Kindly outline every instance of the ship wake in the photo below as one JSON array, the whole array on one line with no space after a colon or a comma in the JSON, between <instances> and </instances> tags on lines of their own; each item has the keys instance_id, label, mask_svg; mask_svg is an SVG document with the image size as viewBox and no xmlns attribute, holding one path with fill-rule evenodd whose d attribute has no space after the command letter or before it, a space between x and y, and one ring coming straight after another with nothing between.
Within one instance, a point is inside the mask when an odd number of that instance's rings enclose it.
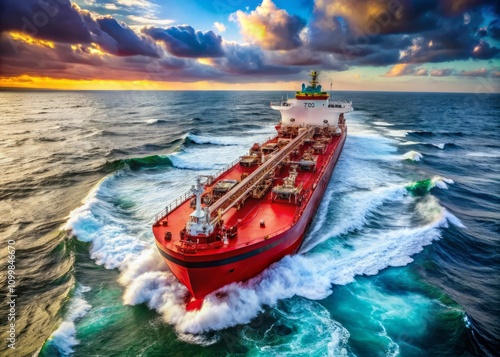
<instances>
[{"instance_id":1,"label":"ship wake","mask_svg":"<svg viewBox=\"0 0 500 357\"><path fill-rule=\"evenodd\" d=\"M232 145L232 138L209 140L200 136L191 136L200 142L170 158L175 165L162 170L131 170L126 167L103 180L89 195L81 207L73 211L65 227L81 240L91 242L90 254L97 264L121 271L119 282L124 286L123 303L130 305L145 304L159 313L167 323L173 325L179 337L189 343L210 344L224 338L227 328L251 322L261 313L272 310L273 314L282 315L283 301L293 297L304 299L298 306L288 306L287 309L310 309L308 321L295 321L294 324L306 323L320 327L327 334L321 343L341 356L349 334L341 325L324 316L325 310L317 301L331 295L333 285L344 285L353 282L357 276L377 274L380 270L393 266L403 266L412 262L412 257L441 236L441 230L451 224L460 225L458 219L440 205L428 190L420 195L414 195L402 178L391 173L394 165L398 165L396 143L359 125L352 125L344 151L299 255L285 257L249 281L231 284L207 296L198 310L190 311L186 309L187 289L171 274L154 246L150 229L151 212L159 211L169 199L187 191L197 175L214 172L219 166L175 168L182 163L210 162L211 158L223 155L224 160L235 159L245 151L249 144ZM435 178L428 187L441 187L443 182L452 183L448 180ZM253 142L265 139L263 132L246 141Z\"/></svg>"}]
</instances>

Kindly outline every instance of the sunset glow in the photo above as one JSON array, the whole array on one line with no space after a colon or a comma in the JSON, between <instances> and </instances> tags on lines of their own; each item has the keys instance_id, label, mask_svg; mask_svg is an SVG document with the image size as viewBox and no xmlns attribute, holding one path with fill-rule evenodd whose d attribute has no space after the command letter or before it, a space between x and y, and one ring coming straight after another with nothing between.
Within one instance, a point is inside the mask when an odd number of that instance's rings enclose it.
<instances>
[{"instance_id":1,"label":"sunset glow","mask_svg":"<svg viewBox=\"0 0 500 357\"><path fill-rule=\"evenodd\" d=\"M500 25L496 8L491 1L482 2L441 0L427 6L396 1L368 0L353 2L346 0L285 1L271 0L222 6L188 0L178 4L168 4L161 0L143 0L139 2L118 0L54 2L42 6L35 0L10 2L1 16L0 34L0 83L1 87L93 90L186 89L200 90L221 89L263 90L268 89L291 90L286 85L298 86L307 71L319 70L325 83L332 81L337 90L453 91L474 92L479 85L483 92L500 92Z\"/></svg>"}]
</instances>

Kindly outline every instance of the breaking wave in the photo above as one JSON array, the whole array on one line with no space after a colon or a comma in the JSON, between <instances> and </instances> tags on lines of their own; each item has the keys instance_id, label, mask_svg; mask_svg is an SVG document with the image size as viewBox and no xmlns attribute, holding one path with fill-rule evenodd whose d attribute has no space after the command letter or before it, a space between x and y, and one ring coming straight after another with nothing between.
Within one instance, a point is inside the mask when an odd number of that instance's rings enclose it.
<instances>
[{"instance_id":1,"label":"breaking wave","mask_svg":"<svg viewBox=\"0 0 500 357\"><path fill-rule=\"evenodd\" d=\"M166 155L153 155L140 158L135 158L119 160L119 164L123 164L129 166L131 170L138 170L148 168L171 166L174 165L170 157Z\"/></svg>"},{"instance_id":2,"label":"breaking wave","mask_svg":"<svg viewBox=\"0 0 500 357\"><path fill-rule=\"evenodd\" d=\"M442 150L446 148L460 148L460 146L454 143L450 142L445 142L447 143L436 143L424 144L427 146L432 146L437 147Z\"/></svg>"},{"instance_id":3,"label":"breaking wave","mask_svg":"<svg viewBox=\"0 0 500 357\"><path fill-rule=\"evenodd\" d=\"M241 138L235 137L220 137L222 136L215 137L196 135L191 133L189 134L188 135L188 139L192 142L196 144L209 144L227 146L240 145L241 143Z\"/></svg>"},{"instance_id":4,"label":"breaking wave","mask_svg":"<svg viewBox=\"0 0 500 357\"><path fill-rule=\"evenodd\" d=\"M423 156L420 152L414 151L413 150L404 154L402 157L404 160L419 161L423 158Z\"/></svg>"},{"instance_id":5,"label":"breaking wave","mask_svg":"<svg viewBox=\"0 0 500 357\"><path fill-rule=\"evenodd\" d=\"M91 308L91 306L84 298L83 294L91 290L90 288L79 284L76 289L74 295L71 299L67 308L67 312L63 321L56 331L54 331L43 348L45 351L50 350L57 350L59 356L69 356L74 352L73 347L79 343L76 337L76 331L75 322L85 316Z\"/></svg>"},{"instance_id":6,"label":"breaking wave","mask_svg":"<svg viewBox=\"0 0 500 357\"><path fill-rule=\"evenodd\" d=\"M371 123L378 126L382 126L386 127L390 126L394 126L395 125L384 121L374 121Z\"/></svg>"},{"instance_id":7,"label":"breaking wave","mask_svg":"<svg viewBox=\"0 0 500 357\"><path fill-rule=\"evenodd\" d=\"M411 194L416 195L423 195L429 193L432 188L436 187L442 189L447 189L449 184L453 184L454 182L453 180L449 179L439 176L434 176L434 177L427 179L422 180L408 184L406 188Z\"/></svg>"}]
</instances>

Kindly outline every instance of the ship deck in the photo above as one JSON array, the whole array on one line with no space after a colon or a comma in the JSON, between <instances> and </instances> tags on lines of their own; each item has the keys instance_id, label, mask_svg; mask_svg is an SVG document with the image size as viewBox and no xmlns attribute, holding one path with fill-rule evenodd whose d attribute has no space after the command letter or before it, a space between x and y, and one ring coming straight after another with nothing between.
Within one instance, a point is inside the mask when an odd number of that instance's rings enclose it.
<instances>
[{"instance_id":1,"label":"ship deck","mask_svg":"<svg viewBox=\"0 0 500 357\"><path fill-rule=\"evenodd\" d=\"M181 252L176 245L181 241L180 232L184 227L194 209L190 205L191 198L187 200L161 219L152 227L157 243L166 250L175 252L182 255L197 256L213 255L220 253L226 253L247 246L252 245L269 238L289 228L294 224L301 210L306 206L307 202L303 200L300 205L291 200L278 199L272 200L275 196L271 187L262 198L249 198L239 207L232 208L221 217L226 227L236 226L238 230L237 236L228 240L221 248L207 247L198 250L194 253ZM341 136L333 136L323 152L313 154L317 157L316 170L297 170L296 186L302 184L301 196L311 191L314 185L322 176L323 168L335 151L341 140ZM212 190L215 183L221 180L231 179L240 181L245 174L249 174L256 170L259 166L243 166L237 163L214 180L214 184L207 187L205 192ZM283 180L289 175L290 162L275 170L275 176L273 180L272 187L283 184ZM305 151L311 147L313 143L306 143L300 147L299 152L296 158L301 158ZM172 232L172 240L166 240L164 236L168 232ZM275 137L266 143L277 143L279 137ZM263 219L264 226L260 225ZM290 161L294 161L293 155Z\"/></svg>"}]
</instances>

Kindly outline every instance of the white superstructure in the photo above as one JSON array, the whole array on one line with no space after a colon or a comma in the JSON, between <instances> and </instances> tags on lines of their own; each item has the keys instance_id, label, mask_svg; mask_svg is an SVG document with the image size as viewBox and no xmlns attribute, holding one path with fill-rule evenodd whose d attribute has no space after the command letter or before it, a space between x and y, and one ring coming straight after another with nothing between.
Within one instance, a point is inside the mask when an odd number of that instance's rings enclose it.
<instances>
[{"instance_id":1,"label":"white superstructure","mask_svg":"<svg viewBox=\"0 0 500 357\"><path fill-rule=\"evenodd\" d=\"M271 102L271 108L280 111L281 115L281 126L305 126L309 125L316 126L328 126L336 128L343 122L343 113L349 112L353 111L352 102L342 101L333 101L329 99L329 94L322 91L320 86L317 81L318 73L314 70L311 74L310 86L302 85L302 90L297 92L295 98L276 102Z\"/></svg>"},{"instance_id":2,"label":"white superstructure","mask_svg":"<svg viewBox=\"0 0 500 357\"><path fill-rule=\"evenodd\" d=\"M340 114L353 111L352 102L338 101L331 101L328 99L318 99L320 100L310 99L306 100L293 98L286 101L271 103L271 108L280 111L282 117L281 122L283 126L299 126L306 125L338 127Z\"/></svg>"}]
</instances>

